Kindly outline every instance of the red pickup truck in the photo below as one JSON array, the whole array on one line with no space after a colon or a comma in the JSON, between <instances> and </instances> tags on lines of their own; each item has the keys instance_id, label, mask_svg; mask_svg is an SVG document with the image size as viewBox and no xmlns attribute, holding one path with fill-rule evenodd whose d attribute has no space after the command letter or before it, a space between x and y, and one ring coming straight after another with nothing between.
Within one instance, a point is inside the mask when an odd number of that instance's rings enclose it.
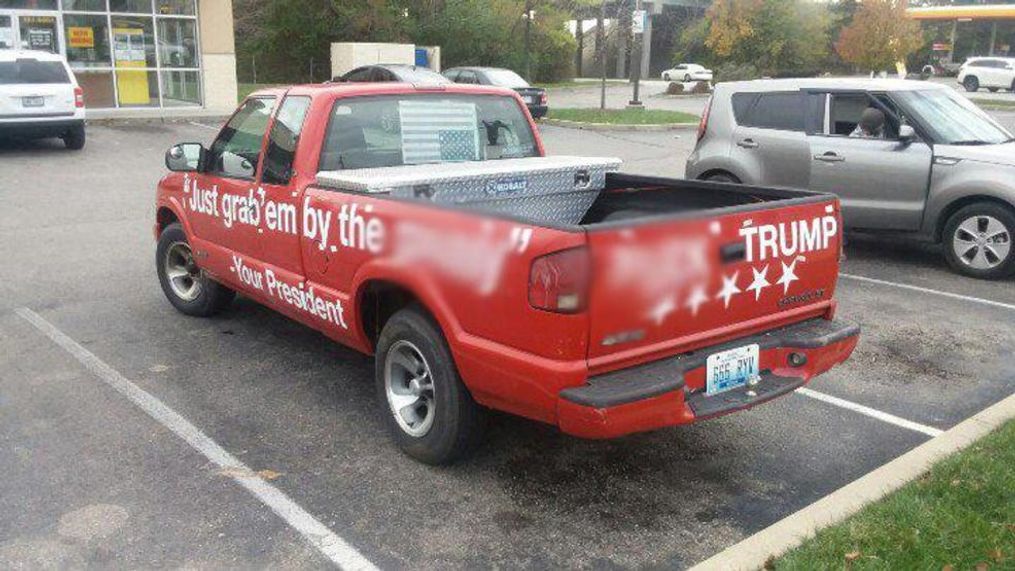
<instances>
[{"instance_id":1,"label":"red pickup truck","mask_svg":"<svg viewBox=\"0 0 1015 571\"><path fill-rule=\"evenodd\" d=\"M701 420L744 409L789 392L849 357L858 340L859 327L833 318L842 229L837 198L828 194L620 174L615 160L546 156L538 132L518 94L504 89L455 85L424 87L401 84L307 85L258 91L244 101L208 149L198 143L177 144L165 154L170 173L159 182L156 203L157 270L163 292L180 312L206 317L226 307L237 291L375 359L378 406L399 448L420 461L439 465L461 457L478 441L486 409L497 409L558 426L563 432L585 438L608 438Z\"/></svg>"}]
</instances>

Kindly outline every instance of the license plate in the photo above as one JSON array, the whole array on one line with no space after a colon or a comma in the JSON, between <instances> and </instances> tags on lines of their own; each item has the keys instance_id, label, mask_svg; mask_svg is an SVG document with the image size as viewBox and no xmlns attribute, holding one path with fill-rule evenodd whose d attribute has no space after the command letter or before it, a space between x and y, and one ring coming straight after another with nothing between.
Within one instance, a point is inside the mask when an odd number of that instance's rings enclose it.
<instances>
[{"instance_id":1,"label":"license plate","mask_svg":"<svg viewBox=\"0 0 1015 571\"><path fill-rule=\"evenodd\" d=\"M752 344L713 354L708 357L706 363L706 395L712 395L724 392L745 385L752 377L756 377L759 372L759 359L760 349L758 344Z\"/></svg>"},{"instance_id":2,"label":"license plate","mask_svg":"<svg viewBox=\"0 0 1015 571\"><path fill-rule=\"evenodd\" d=\"M532 104L538 104L539 100L538 96L531 96L527 98L529 103Z\"/></svg>"},{"instance_id":3,"label":"license plate","mask_svg":"<svg viewBox=\"0 0 1015 571\"><path fill-rule=\"evenodd\" d=\"M22 100L23 107L43 107L45 103L44 97L40 96L33 96L29 97L23 97Z\"/></svg>"}]
</instances>

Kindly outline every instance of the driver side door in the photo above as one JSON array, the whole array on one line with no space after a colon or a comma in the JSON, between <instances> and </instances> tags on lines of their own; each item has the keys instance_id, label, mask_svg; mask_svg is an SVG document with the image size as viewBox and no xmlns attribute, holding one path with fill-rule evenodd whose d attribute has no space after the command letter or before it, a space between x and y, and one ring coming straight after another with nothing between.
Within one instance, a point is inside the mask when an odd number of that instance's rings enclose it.
<instances>
[{"instance_id":1,"label":"driver side door","mask_svg":"<svg viewBox=\"0 0 1015 571\"><path fill-rule=\"evenodd\" d=\"M263 210L256 184L260 166L265 135L276 101L276 97L253 97L246 100L225 125L209 149L203 171L192 174L189 184L185 186L185 201L191 230L195 237L206 244L211 267L217 268L219 273L232 267L231 253L235 252L250 257L257 257L258 227Z\"/></svg>"}]
</instances>

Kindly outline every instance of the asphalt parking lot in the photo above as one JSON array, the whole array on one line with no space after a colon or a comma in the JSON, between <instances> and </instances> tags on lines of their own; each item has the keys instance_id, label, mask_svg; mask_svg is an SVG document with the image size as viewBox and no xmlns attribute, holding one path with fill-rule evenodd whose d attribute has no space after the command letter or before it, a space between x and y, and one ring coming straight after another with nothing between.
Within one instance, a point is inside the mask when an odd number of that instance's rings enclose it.
<instances>
[{"instance_id":1,"label":"asphalt parking lot","mask_svg":"<svg viewBox=\"0 0 1015 571\"><path fill-rule=\"evenodd\" d=\"M603 442L575 440L541 424L497 415L483 449L472 459L449 468L429 468L400 455L389 441L373 402L372 362L244 298L219 318L204 320L183 317L165 301L155 278L152 202L166 147L181 141L209 141L215 132L198 124L92 126L85 151L67 153L59 142L0 144L0 446L0 567L324 568L330 561L221 469L99 379L112 371L158 398L380 568L506 567L687 568L836 489L1015 392L1015 281L979 282L953 275L932 248L872 237L851 237L837 293L842 317L860 322L865 330L854 358L811 384L812 394L793 394L750 411L691 426ZM549 152L557 154L620 155L629 171L680 176L694 132L602 133L543 127ZM55 343L24 317L28 309L107 366L108 371ZM1012 115L998 115L1011 128Z\"/></svg>"}]
</instances>

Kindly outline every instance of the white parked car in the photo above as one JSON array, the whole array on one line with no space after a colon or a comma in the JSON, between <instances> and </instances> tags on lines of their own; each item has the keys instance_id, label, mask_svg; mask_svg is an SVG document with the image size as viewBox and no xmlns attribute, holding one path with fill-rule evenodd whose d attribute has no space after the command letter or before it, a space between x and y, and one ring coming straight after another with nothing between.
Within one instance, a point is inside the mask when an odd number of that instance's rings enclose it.
<instances>
[{"instance_id":1,"label":"white parked car","mask_svg":"<svg viewBox=\"0 0 1015 571\"><path fill-rule=\"evenodd\" d=\"M681 81L685 82L698 81L712 81L713 77L713 72L703 66L696 64L679 64L673 68L663 71L660 77L665 81Z\"/></svg>"},{"instance_id":2,"label":"white parked car","mask_svg":"<svg viewBox=\"0 0 1015 571\"><path fill-rule=\"evenodd\" d=\"M79 150L85 146L85 111L83 93L67 63L61 56L46 52L22 50L0 50L0 139L22 138L31 139L54 137L62 138L68 149Z\"/></svg>"},{"instance_id":3,"label":"white parked car","mask_svg":"<svg viewBox=\"0 0 1015 571\"><path fill-rule=\"evenodd\" d=\"M975 92L981 88L986 88L993 93L1001 89L1015 91L1015 58L985 57L977 57L968 59L960 68L957 78L959 83L963 85L967 92Z\"/></svg>"}]
</instances>

